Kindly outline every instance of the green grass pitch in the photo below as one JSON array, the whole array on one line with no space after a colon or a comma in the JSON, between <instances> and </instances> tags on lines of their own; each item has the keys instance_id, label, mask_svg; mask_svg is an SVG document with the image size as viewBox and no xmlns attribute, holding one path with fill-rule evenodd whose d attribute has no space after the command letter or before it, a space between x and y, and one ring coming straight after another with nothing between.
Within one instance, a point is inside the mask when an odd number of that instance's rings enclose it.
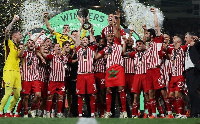
<instances>
[{"instance_id":1,"label":"green grass pitch","mask_svg":"<svg viewBox=\"0 0 200 124\"><path fill-rule=\"evenodd\" d=\"M132 118L124 119L114 118L106 119L96 118L96 120L98 123L99 124L200 124L200 119L188 118L190 119L130 119ZM76 124L78 122L79 118L54 118L50 119L40 118L0 118L0 124ZM80 123L83 124L93 124L91 123ZM87 120L83 121L86 122L86 121ZM88 119L90 119L89 117Z\"/></svg>"}]
</instances>

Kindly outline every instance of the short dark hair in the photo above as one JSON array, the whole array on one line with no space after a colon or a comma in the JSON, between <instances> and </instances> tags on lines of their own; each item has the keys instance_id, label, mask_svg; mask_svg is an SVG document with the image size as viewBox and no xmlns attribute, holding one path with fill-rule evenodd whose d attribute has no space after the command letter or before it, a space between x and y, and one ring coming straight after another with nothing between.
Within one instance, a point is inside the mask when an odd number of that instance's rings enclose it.
<instances>
[{"instance_id":1,"label":"short dark hair","mask_svg":"<svg viewBox=\"0 0 200 124\"><path fill-rule=\"evenodd\" d=\"M21 31L19 30L14 30L12 31L11 32L11 36L14 36L12 35Z\"/></svg>"},{"instance_id":2,"label":"short dark hair","mask_svg":"<svg viewBox=\"0 0 200 124\"><path fill-rule=\"evenodd\" d=\"M71 36L73 32L78 32L78 30L74 30L71 32Z\"/></svg>"},{"instance_id":3,"label":"short dark hair","mask_svg":"<svg viewBox=\"0 0 200 124\"><path fill-rule=\"evenodd\" d=\"M136 40L136 44L138 42L143 42L141 43L145 44L144 41L139 39L140 40Z\"/></svg>"},{"instance_id":4,"label":"short dark hair","mask_svg":"<svg viewBox=\"0 0 200 124\"><path fill-rule=\"evenodd\" d=\"M66 26L70 26L67 24L66 24L62 27Z\"/></svg>"},{"instance_id":5,"label":"short dark hair","mask_svg":"<svg viewBox=\"0 0 200 124\"><path fill-rule=\"evenodd\" d=\"M55 45L57 44L61 45L59 43L55 43L53 44L54 46L53 47L57 46Z\"/></svg>"},{"instance_id":6,"label":"short dark hair","mask_svg":"<svg viewBox=\"0 0 200 124\"><path fill-rule=\"evenodd\" d=\"M33 41L30 37L27 41Z\"/></svg>"},{"instance_id":7,"label":"short dark hair","mask_svg":"<svg viewBox=\"0 0 200 124\"><path fill-rule=\"evenodd\" d=\"M184 42L184 36L180 34L175 35L179 38L180 38L182 45L186 44Z\"/></svg>"},{"instance_id":8,"label":"short dark hair","mask_svg":"<svg viewBox=\"0 0 200 124\"><path fill-rule=\"evenodd\" d=\"M25 44L20 42L19 46L20 45L24 45Z\"/></svg>"},{"instance_id":9,"label":"short dark hair","mask_svg":"<svg viewBox=\"0 0 200 124\"><path fill-rule=\"evenodd\" d=\"M44 40L44 42L47 42L45 41L49 39L52 40L50 38L46 37Z\"/></svg>"},{"instance_id":10,"label":"short dark hair","mask_svg":"<svg viewBox=\"0 0 200 124\"><path fill-rule=\"evenodd\" d=\"M88 38L86 39L90 40L90 36L86 36L82 37L82 39L84 38Z\"/></svg>"},{"instance_id":11,"label":"short dark hair","mask_svg":"<svg viewBox=\"0 0 200 124\"><path fill-rule=\"evenodd\" d=\"M150 37L152 34L154 39L156 37L155 30L151 28L152 29L148 29L147 32L150 32Z\"/></svg>"},{"instance_id":12,"label":"short dark hair","mask_svg":"<svg viewBox=\"0 0 200 124\"><path fill-rule=\"evenodd\" d=\"M66 41L62 43L62 47L67 44L71 44L70 43L69 41Z\"/></svg>"},{"instance_id":13,"label":"short dark hair","mask_svg":"<svg viewBox=\"0 0 200 124\"><path fill-rule=\"evenodd\" d=\"M101 35L97 35L96 37L95 35L95 39L97 40L98 43L100 41L101 37Z\"/></svg>"},{"instance_id":14,"label":"short dark hair","mask_svg":"<svg viewBox=\"0 0 200 124\"><path fill-rule=\"evenodd\" d=\"M164 34L168 35L170 38L170 34L167 30Z\"/></svg>"}]
</instances>

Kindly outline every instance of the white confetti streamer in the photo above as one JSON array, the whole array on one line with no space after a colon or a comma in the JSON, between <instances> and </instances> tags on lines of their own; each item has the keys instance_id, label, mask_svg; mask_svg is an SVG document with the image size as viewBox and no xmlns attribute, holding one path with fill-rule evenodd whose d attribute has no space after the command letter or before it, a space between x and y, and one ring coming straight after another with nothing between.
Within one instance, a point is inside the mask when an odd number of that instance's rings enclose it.
<instances>
[{"instance_id":1,"label":"white confetti streamer","mask_svg":"<svg viewBox=\"0 0 200 124\"><path fill-rule=\"evenodd\" d=\"M21 8L20 9L21 13L20 17L23 19L23 23L22 27L23 31L23 35L27 34L26 33L32 29L36 28L40 28L42 27L44 23L43 22L43 12L49 12L50 14L54 14L55 12L49 5L48 7L48 2L45 0L26 0L23 4Z\"/></svg>"},{"instance_id":2,"label":"white confetti streamer","mask_svg":"<svg viewBox=\"0 0 200 124\"><path fill-rule=\"evenodd\" d=\"M150 10L151 6L146 6L138 1L139 0L123 0L123 5L122 3L123 10L125 13L126 23L128 24L128 28L130 29L134 29L138 34L140 37L140 39L143 35L143 31L142 27L143 25L147 25L147 29L153 28L155 27L154 22L153 14ZM160 28L162 28L164 18L163 14L159 9L154 7L156 9L156 13L157 15Z\"/></svg>"}]
</instances>

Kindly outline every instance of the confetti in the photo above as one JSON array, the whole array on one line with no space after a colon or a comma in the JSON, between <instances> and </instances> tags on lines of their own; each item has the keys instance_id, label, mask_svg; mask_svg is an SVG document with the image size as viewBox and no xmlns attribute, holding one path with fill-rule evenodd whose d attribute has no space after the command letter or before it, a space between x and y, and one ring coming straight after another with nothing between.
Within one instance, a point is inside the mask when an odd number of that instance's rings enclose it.
<instances>
[{"instance_id":1,"label":"confetti","mask_svg":"<svg viewBox=\"0 0 200 124\"><path fill-rule=\"evenodd\" d=\"M45 0L38 0L34 1L30 0L26 0L28 1L25 1L20 9L21 13L21 17L23 20L22 28L23 30L23 35L27 34L27 32L35 28L40 28L42 27L44 23L43 22L43 12L48 12L52 14L54 13L53 9L51 9L53 8L48 6L48 2Z\"/></svg>"},{"instance_id":2,"label":"confetti","mask_svg":"<svg viewBox=\"0 0 200 124\"><path fill-rule=\"evenodd\" d=\"M142 26L146 24L148 29L150 28L154 28L154 22L153 13L149 11L152 6L146 6L138 1L139 0L124 0L122 4L123 11L125 12L125 17L126 21L125 22L128 26L129 29L134 29L139 35L141 39L143 35L144 30L143 32ZM164 17L162 12L157 8L156 9L156 13L158 18L159 24L160 27L162 28Z\"/></svg>"}]
</instances>

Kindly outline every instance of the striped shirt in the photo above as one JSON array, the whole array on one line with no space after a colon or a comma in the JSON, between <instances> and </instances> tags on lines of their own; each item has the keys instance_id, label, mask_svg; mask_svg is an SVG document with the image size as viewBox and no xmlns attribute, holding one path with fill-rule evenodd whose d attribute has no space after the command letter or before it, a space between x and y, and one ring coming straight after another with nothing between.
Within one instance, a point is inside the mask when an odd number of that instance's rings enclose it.
<instances>
[{"instance_id":1,"label":"striped shirt","mask_svg":"<svg viewBox=\"0 0 200 124\"><path fill-rule=\"evenodd\" d=\"M164 78L166 82L169 82L170 77L169 76L170 72L171 74L171 61L166 59L165 59L163 63L162 69L163 69Z\"/></svg>"},{"instance_id":2,"label":"striped shirt","mask_svg":"<svg viewBox=\"0 0 200 124\"><path fill-rule=\"evenodd\" d=\"M103 29L101 34L101 38L106 38L106 37L109 33L113 33L113 27L108 25L108 26ZM125 29L120 29L120 32L121 36L126 35L125 31L123 30Z\"/></svg>"},{"instance_id":3,"label":"striped shirt","mask_svg":"<svg viewBox=\"0 0 200 124\"><path fill-rule=\"evenodd\" d=\"M147 59L146 58L146 51L142 51L144 52L133 52L129 53L129 57L134 58L135 73L136 74L146 74Z\"/></svg>"},{"instance_id":4,"label":"striped shirt","mask_svg":"<svg viewBox=\"0 0 200 124\"><path fill-rule=\"evenodd\" d=\"M76 49L78 61L78 69L77 73L79 74L84 73L93 73L94 71L93 62L94 64L94 58L95 52L97 47L95 46L90 46L86 48L83 48L80 46Z\"/></svg>"},{"instance_id":5,"label":"striped shirt","mask_svg":"<svg viewBox=\"0 0 200 124\"><path fill-rule=\"evenodd\" d=\"M113 45L109 45L108 43L107 47L106 47L98 53L102 54L100 55L106 55L107 57L107 61L106 66L107 70L110 66L117 64L123 66L123 63L122 50L121 40L117 38L115 38Z\"/></svg>"},{"instance_id":6,"label":"striped shirt","mask_svg":"<svg viewBox=\"0 0 200 124\"><path fill-rule=\"evenodd\" d=\"M125 73L135 73L134 64L134 59L133 58L125 57L124 58L124 69Z\"/></svg>"},{"instance_id":7,"label":"striped shirt","mask_svg":"<svg viewBox=\"0 0 200 124\"><path fill-rule=\"evenodd\" d=\"M40 81L44 82L45 80L46 75L47 76L46 74L48 70L47 69L49 68L46 68L46 65L40 63L42 62L40 60L39 69L38 67L39 73L39 81Z\"/></svg>"},{"instance_id":8,"label":"striped shirt","mask_svg":"<svg viewBox=\"0 0 200 124\"><path fill-rule=\"evenodd\" d=\"M161 56L160 58L160 53L162 53L163 49L162 44L163 38L162 34L161 36L157 37L152 41L149 43L149 47L147 51L147 69L155 68L160 67L162 60Z\"/></svg>"},{"instance_id":9,"label":"striped shirt","mask_svg":"<svg viewBox=\"0 0 200 124\"><path fill-rule=\"evenodd\" d=\"M20 69L21 80L23 80L23 69L22 60L20 59L19 67Z\"/></svg>"},{"instance_id":10,"label":"striped shirt","mask_svg":"<svg viewBox=\"0 0 200 124\"><path fill-rule=\"evenodd\" d=\"M146 55L145 51L143 52L137 52L135 55L135 74L146 74L146 65L147 67Z\"/></svg>"},{"instance_id":11,"label":"striped shirt","mask_svg":"<svg viewBox=\"0 0 200 124\"><path fill-rule=\"evenodd\" d=\"M94 66L94 72L99 72L104 73L105 71L106 66L105 68L106 64L106 62L104 57L101 58L95 61Z\"/></svg>"},{"instance_id":12,"label":"striped shirt","mask_svg":"<svg viewBox=\"0 0 200 124\"><path fill-rule=\"evenodd\" d=\"M172 69L172 76L181 76L183 74L184 68L185 56L185 52L187 48L187 45L183 45L185 46L182 46L177 49L173 49L171 55Z\"/></svg>"},{"instance_id":13,"label":"striped shirt","mask_svg":"<svg viewBox=\"0 0 200 124\"><path fill-rule=\"evenodd\" d=\"M23 58L22 61L23 68L22 66L23 72L22 71L23 75L23 81L34 81L39 79L39 75L38 68L39 60L36 55L34 51L33 52L27 51L25 51L22 57Z\"/></svg>"},{"instance_id":14,"label":"striped shirt","mask_svg":"<svg viewBox=\"0 0 200 124\"><path fill-rule=\"evenodd\" d=\"M52 81L63 81L61 82L65 81L65 65L69 62L69 58L65 56L59 56L55 54L51 54L46 57L47 60L51 60L50 63L50 75L49 80Z\"/></svg>"}]
</instances>

